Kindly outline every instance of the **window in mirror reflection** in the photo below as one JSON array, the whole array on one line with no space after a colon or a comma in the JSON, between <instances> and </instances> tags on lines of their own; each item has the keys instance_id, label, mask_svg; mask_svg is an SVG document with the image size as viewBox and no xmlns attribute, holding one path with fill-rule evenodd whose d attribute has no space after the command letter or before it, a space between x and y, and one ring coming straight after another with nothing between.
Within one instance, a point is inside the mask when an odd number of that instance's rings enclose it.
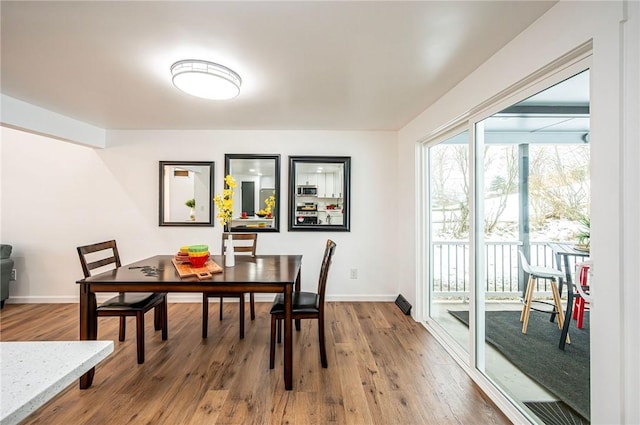
<instances>
[{"instance_id":1,"label":"window in mirror reflection","mask_svg":"<svg viewBox=\"0 0 640 425\"><path fill-rule=\"evenodd\" d=\"M186 162L160 161L160 197L159 216L160 226L213 226L213 208L212 204L213 190L213 162Z\"/></svg>"},{"instance_id":2,"label":"window in mirror reflection","mask_svg":"<svg viewBox=\"0 0 640 425\"><path fill-rule=\"evenodd\" d=\"M350 157L290 157L290 215L289 230L349 231L349 195Z\"/></svg>"},{"instance_id":3,"label":"window in mirror reflection","mask_svg":"<svg viewBox=\"0 0 640 425\"><path fill-rule=\"evenodd\" d=\"M279 215L280 193L279 187L280 177L280 155L244 154L225 154L225 176L230 175L235 179L237 186L234 191L233 206L233 217L231 221L231 231L242 232L279 232Z\"/></svg>"}]
</instances>

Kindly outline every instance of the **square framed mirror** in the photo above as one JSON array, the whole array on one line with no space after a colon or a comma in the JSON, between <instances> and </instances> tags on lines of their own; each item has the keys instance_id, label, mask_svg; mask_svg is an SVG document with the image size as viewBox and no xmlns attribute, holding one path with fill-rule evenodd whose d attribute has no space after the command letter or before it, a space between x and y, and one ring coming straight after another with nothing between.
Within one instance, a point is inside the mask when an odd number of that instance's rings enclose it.
<instances>
[{"instance_id":1,"label":"square framed mirror","mask_svg":"<svg viewBox=\"0 0 640 425\"><path fill-rule=\"evenodd\" d=\"M214 183L214 162L192 161L159 161L159 226L214 226L213 205Z\"/></svg>"},{"instance_id":2,"label":"square framed mirror","mask_svg":"<svg viewBox=\"0 0 640 425\"><path fill-rule=\"evenodd\" d=\"M350 231L350 167L351 157L315 156L289 156L289 231Z\"/></svg>"},{"instance_id":3,"label":"square framed mirror","mask_svg":"<svg viewBox=\"0 0 640 425\"><path fill-rule=\"evenodd\" d=\"M279 232L280 212L280 155L260 154L225 154L225 175L231 175L236 182L233 199L233 215L230 228L232 232Z\"/></svg>"}]
</instances>

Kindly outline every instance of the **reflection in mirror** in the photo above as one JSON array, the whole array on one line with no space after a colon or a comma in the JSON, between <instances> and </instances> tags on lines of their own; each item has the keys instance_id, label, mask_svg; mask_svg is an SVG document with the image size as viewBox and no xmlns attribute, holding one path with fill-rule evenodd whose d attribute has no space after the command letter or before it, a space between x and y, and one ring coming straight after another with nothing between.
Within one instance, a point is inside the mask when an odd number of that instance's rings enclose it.
<instances>
[{"instance_id":1,"label":"reflection in mirror","mask_svg":"<svg viewBox=\"0 0 640 425\"><path fill-rule=\"evenodd\" d=\"M236 181L237 186L234 192L233 207L233 217L231 221L231 232L279 232L280 176L280 155L244 154L225 154L225 176L230 174Z\"/></svg>"},{"instance_id":2,"label":"reflection in mirror","mask_svg":"<svg viewBox=\"0 0 640 425\"><path fill-rule=\"evenodd\" d=\"M290 157L289 172L289 230L342 231L350 231L349 211L350 205L349 193L350 183L350 157L319 157L306 156L302 157Z\"/></svg>"},{"instance_id":3,"label":"reflection in mirror","mask_svg":"<svg viewBox=\"0 0 640 425\"><path fill-rule=\"evenodd\" d=\"M159 226L213 226L213 188L214 162L195 161L191 162L160 161L159 170L160 191L159 196Z\"/></svg>"}]
</instances>

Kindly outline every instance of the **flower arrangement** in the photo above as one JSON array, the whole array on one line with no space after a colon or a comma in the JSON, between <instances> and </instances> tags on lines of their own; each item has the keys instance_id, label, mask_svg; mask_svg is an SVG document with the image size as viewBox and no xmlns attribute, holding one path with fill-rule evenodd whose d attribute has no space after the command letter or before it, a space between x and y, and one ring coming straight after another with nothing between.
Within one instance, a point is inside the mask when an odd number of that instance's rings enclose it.
<instances>
[{"instance_id":1,"label":"flower arrangement","mask_svg":"<svg viewBox=\"0 0 640 425\"><path fill-rule=\"evenodd\" d=\"M272 195L265 199L265 204L266 206L265 211L268 216L270 216L272 213L272 209L275 205L275 195Z\"/></svg>"},{"instance_id":2,"label":"flower arrangement","mask_svg":"<svg viewBox=\"0 0 640 425\"><path fill-rule=\"evenodd\" d=\"M185 205L190 208L190 220L193 221L195 220L195 212L194 210L196 203L195 199L190 199L185 202Z\"/></svg>"},{"instance_id":3,"label":"flower arrangement","mask_svg":"<svg viewBox=\"0 0 640 425\"><path fill-rule=\"evenodd\" d=\"M218 209L218 213L217 216L221 224L229 229L233 213L233 193L237 183L231 175L227 175L224 180L226 187L223 191L222 195L218 194L214 196L214 201Z\"/></svg>"},{"instance_id":4,"label":"flower arrangement","mask_svg":"<svg viewBox=\"0 0 640 425\"><path fill-rule=\"evenodd\" d=\"M271 195L264 201L266 206L264 209L260 209L257 213L258 217L266 217L271 218L272 216L272 209L275 205L275 195Z\"/></svg>"}]
</instances>

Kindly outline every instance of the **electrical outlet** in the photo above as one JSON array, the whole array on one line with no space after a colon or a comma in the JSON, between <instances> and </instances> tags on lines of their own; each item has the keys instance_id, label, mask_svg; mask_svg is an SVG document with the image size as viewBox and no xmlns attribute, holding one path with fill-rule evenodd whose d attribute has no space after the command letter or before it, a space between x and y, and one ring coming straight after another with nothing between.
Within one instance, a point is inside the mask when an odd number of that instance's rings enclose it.
<instances>
[{"instance_id":1,"label":"electrical outlet","mask_svg":"<svg viewBox=\"0 0 640 425\"><path fill-rule=\"evenodd\" d=\"M10 281L16 281L17 279L17 271L16 269L12 269L11 274Z\"/></svg>"},{"instance_id":2,"label":"electrical outlet","mask_svg":"<svg viewBox=\"0 0 640 425\"><path fill-rule=\"evenodd\" d=\"M357 279L358 277L358 269L354 268L352 269L350 269L350 279Z\"/></svg>"}]
</instances>

